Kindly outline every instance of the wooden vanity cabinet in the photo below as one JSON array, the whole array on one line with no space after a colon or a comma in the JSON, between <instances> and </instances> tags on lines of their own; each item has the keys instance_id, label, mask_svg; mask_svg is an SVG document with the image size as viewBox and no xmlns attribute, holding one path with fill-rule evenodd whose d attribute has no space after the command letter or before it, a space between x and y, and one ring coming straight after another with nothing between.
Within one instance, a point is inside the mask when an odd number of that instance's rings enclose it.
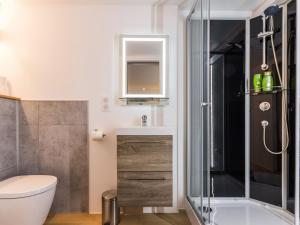
<instances>
[{"instance_id":1,"label":"wooden vanity cabinet","mask_svg":"<svg viewBox=\"0 0 300 225\"><path fill-rule=\"evenodd\" d=\"M173 190L172 165L172 135L117 135L117 151L118 185L118 203L120 207L171 207L172 205Z\"/></svg>"}]
</instances>

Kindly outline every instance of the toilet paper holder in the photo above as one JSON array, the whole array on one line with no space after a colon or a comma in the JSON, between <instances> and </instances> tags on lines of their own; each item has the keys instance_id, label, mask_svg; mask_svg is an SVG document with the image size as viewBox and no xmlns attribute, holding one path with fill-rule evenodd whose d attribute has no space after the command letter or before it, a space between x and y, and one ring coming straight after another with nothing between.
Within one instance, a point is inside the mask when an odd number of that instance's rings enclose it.
<instances>
[{"instance_id":1,"label":"toilet paper holder","mask_svg":"<svg viewBox=\"0 0 300 225\"><path fill-rule=\"evenodd\" d=\"M102 141L106 135L104 132L98 129L94 129L91 134L92 140L97 141Z\"/></svg>"}]
</instances>

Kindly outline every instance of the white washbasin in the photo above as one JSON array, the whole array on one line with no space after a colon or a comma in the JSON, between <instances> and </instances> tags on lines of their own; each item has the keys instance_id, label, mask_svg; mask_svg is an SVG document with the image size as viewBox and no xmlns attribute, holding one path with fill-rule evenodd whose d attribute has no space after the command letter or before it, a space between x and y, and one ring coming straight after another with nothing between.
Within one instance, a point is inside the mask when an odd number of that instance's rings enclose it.
<instances>
[{"instance_id":1,"label":"white washbasin","mask_svg":"<svg viewBox=\"0 0 300 225\"><path fill-rule=\"evenodd\" d=\"M154 127L148 126L150 127L131 127L117 128L116 131L116 135L174 135L175 131L175 128L173 127Z\"/></svg>"}]
</instances>

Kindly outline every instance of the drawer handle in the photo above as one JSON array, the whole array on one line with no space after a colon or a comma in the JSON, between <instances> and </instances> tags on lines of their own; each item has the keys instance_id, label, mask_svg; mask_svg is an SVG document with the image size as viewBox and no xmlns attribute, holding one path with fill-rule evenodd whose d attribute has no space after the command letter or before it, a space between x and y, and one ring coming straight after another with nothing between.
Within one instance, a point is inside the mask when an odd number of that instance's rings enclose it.
<instances>
[{"instance_id":1,"label":"drawer handle","mask_svg":"<svg viewBox=\"0 0 300 225\"><path fill-rule=\"evenodd\" d=\"M127 178L127 180L151 180L149 181L154 180L152 181L159 180L168 180L165 178Z\"/></svg>"}]
</instances>

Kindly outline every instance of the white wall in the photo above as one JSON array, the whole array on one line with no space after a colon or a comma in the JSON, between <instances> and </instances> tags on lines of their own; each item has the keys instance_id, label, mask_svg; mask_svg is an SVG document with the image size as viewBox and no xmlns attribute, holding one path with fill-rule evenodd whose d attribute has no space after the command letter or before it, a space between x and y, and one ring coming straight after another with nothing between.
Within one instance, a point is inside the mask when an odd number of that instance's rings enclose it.
<instances>
[{"instance_id":1,"label":"white wall","mask_svg":"<svg viewBox=\"0 0 300 225\"><path fill-rule=\"evenodd\" d=\"M151 6L141 5L106 5L83 3L79 4L63 3L28 3L18 3L13 0L6 0L7 5L3 5L0 19L4 24L0 31L0 76L6 76L12 84L12 94L27 100L89 100L89 129L99 128L106 132L107 136L103 143L96 143L90 140L89 156L90 160L90 212L99 212L101 209L100 205L101 193L107 189L116 188L117 181L116 176L116 142L114 131L116 127L138 125L142 114L151 115L151 106L121 106L116 103L116 93L119 93L118 80L119 75L118 66L119 53L118 42L118 35L123 33L130 34L142 34L151 32L152 11ZM163 32L170 35L170 54L169 83L170 105L166 106L160 116L164 125L177 127L177 6L165 6L163 10L163 19L161 25ZM101 112L101 97L110 97L111 107L109 112ZM179 190L183 192L183 177L182 172L179 181ZM184 193L179 193L180 203ZM182 149L180 148L180 160L182 160ZM183 167L178 170L183 171Z\"/></svg>"}]
</instances>

